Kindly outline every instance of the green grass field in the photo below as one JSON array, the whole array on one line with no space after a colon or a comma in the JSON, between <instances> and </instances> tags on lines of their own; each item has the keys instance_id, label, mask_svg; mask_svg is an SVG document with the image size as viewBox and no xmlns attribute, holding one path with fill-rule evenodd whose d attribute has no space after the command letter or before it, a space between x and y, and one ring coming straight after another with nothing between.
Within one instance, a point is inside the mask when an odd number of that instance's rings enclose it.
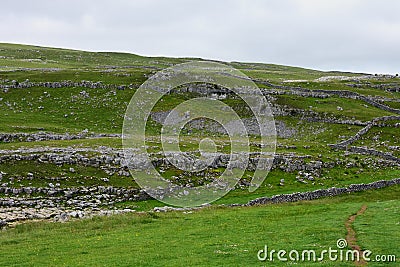
<instances>
[{"instance_id":1,"label":"green grass field","mask_svg":"<svg viewBox=\"0 0 400 267\"><path fill-rule=\"evenodd\" d=\"M5 266L181 266L285 266L296 264L303 266L353 266L353 262L332 262L327 259L321 262L269 262L260 262L257 258L257 252L267 245L271 249L299 250L312 249L319 253L324 249L335 248L337 239L344 238L346 234L344 223L348 217L356 212L364 204L368 206L367 211L355 221L355 225L362 248L369 248L374 254L399 255L399 212L400 202L397 198L400 192L400 186L360 193L352 195L291 204L268 205L244 208L206 208L200 211L159 213L145 212L138 214L96 218L66 223L33 223L23 224L1 233L0 265ZM395 262L382 266L396 266ZM368 266L381 266L372 262Z\"/></svg>"},{"instance_id":2,"label":"green grass field","mask_svg":"<svg viewBox=\"0 0 400 267\"><path fill-rule=\"evenodd\" d=\"M260 262L256 253L267 245L269 249L300 250L314 249L318 252L335 246L338 239L346 237L345 221L365 204L368 209L353 222L358 246L381 255L398 255L395 263L368 262L368 266L398 266L400 258L400 186L396 186L303 202L246 207L228 207L229 204L244 204L256 198L358 184L400 178L399 164L378 156L352 153L327 146L351 138L367 123L375 118L398 114L375 107L360 100L333 96L325 98L287 94L286 90L279 87L351 91L372 98L393 108L399 108L400 93L384 89L400 87L400 77L379 76L335 71L329 72L272 64L231 62L226 64L236 68L254 80L264 89L276 113L275 122L281 127L277 139L277 155L284 158L269 174L261 186L251 194L246 185L239 185L225 196L204 209L162 213L154 212L154 208L166 205L154 199L139 201L119 201L113 204L113 209L133 208L138 212L128 214L69 221L64 223L43 221L26 221L0 229L0 266L293 266L354 266L354 262L332 262L326 259L321 262ZM44 187L57 180L61 188L77 188L83 186L113 186L119 188L139 188L133 177L106 173L106 166L93 167L82 164L54 164L35 160L1 159L9 153L24 155L47 152L33 152L29 149L69 149L88 157L101 156L104 150L121 151L123 142L118 136L95 138L89 136L99 134L121 134L126 109L137 88L157 71L173 65L200 59L180 58L146 57L130 54L105 52L101 53L0 43L0 134L89 134L88 138L69 140L47 140L30 142L23 140L0 141L0 185L5 188ZM384 125L375 126L351 145L370 148L400 157L398 119ZM198 153L200 140L207 137L216 141L218 152L229 153L231 146L226 134L205 128L185 129L180 136L181 150ZM146 144L148 153L155 157L161 157L158 153L164 151L160 140L161 124L150 118L146 126ZM165 96L153 109L153 113L170 111L177 105L200 95L196 93L174 93ZM95 88L76 86L53 88L35 85L29 88L12 88L13 84L26 82L101 82L106 88ZM181 176L181 184L196 182L205 175L218 176L225 168L209 168L200 175L190 174L173 167L163 169L165 177ZM243 119L253 117L248 107L236 96L229 96L221 101L228 105ZM251 135L250 151L259 151L260 136ZM242 181L250 181L254 171L246 170ZM0 200L11 200L12 194L0 194ZM312 179L301 179L305 172L313 175ZM321 162L322 167L313 170L310 166ZM289 168L291 164L303 166L293 170ZM330 76L348 77L342 80ZM208 113L216 112L209 106Z\"/></svg>"}]
</instances>

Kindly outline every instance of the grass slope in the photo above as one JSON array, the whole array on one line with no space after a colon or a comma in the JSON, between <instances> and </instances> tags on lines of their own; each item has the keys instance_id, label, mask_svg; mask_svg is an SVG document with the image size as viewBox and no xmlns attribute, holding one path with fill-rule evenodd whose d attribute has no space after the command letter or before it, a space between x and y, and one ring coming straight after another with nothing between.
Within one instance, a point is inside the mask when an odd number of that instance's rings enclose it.
<instances>
[{"instance_id":1,"label":"grass slope","mask_svg":"<svg viewBox=\"0 0 400 267\"><path fill-rule=\"evenodd\" d=\"M148 213L97 218L62 224L58 223L32 223L20 225L1 234L0 239L0 266L7 266L188 266L251 266L272 265L268 261L264 263L258 261L256 253L266 245L271 249L299 250L312 249L318 253L329 247L336 248L336 240L345 237L346 233L344 222L364 204L369 207L362 218L356 220L357 237L360 241L363 249L370 249L375 253L400 255L400 241L398 221L400 186L359 193L353 195L292 204L284 204L242 208L210 208L193 212ZM298 262L302 266L354 266L348 262L331 262L327 259L322 262ZM274 260L273 266L286 266L293 262L281 262ZM368 266L380 266L375 263ZM390 235L390 243L387 242Z\"/></svg>"},{"instance_id":2,"label":"grass slope","mask_svg":"<svg viewBox=\"0 0 400 267\"><path fill-rule=\"evenodd\" d=\"M356 219L354 225L361 248L384 254L396 254L400 259L399 215L400 187L396 187L307 202L244 208L223 208L214 206L195 212L173 212L162 214L147 211L164 204L154 200L116 203L118 208L131 207L143 213L89 219L62 224L39 222L26 223L0 233L0 266L183 266L232 266L291 265L295 263L261 262L257 261L257 251L267 245L274 249L314 249L318 251L336 245L336 240L346 236L344 221L364 204L368 206L367 211ZM0 133L35 133L39 132L62 133L78 133L84 130L94 133L120 133L126 107L138 87L151 75L161 69L180 63L198 59L180 58L146 57L125 53L93 52L0 43L0 84L11 84L12 80L37 82L86 81L100 82L113 88L97 89L79 87L57 88L36 87L21 89L0 90ZM374 118L394 114L374 107L358 100L333 97L323 99L290 95L271 95L271 103L282 110L298 110L285 115L276 116L276 120L297 132L293 136L279 137L277 153L306 156L305 164L313 161L336 162L333 168L323 168L316 180L301 184L296 178L298 171L286 172L278 168L270 172L263 185L254 194L238 187L215 204L244 203L258 197L360 183L400 177L399 166L385 166L379 157L352 154L331 149L326 145L347 139L357 133L363 126L308 121L299 111L324 117L367 122ZM260 87L271 88L264 81L280 86L302 87L309 89L346 90L373 97L395 108L399 107L400 93L384 89L399 87L399 77L369 76L360 73L328 72L272 64L227 62L253 79L261 80ZM45 186L54 178L60 178L61 187L104 185L137 187L131 177L107 176L111 180L106 184L101 178L106 176L104 171L93 167L45 164L23 161L0 162L0 170L4 173L2 183L13 179L11 186ZM0 149L36 148L41 147L101 148L101 146L121 149L121 141L118 137L76 140L0 143ZM398 156L399 150L392 150L398 145L399 133L397 128L385 126L373 128L353 145L366 146ZM212 137L225 153L229 148L226 136L204 131L193 131L190 135L185 133L181 138L182 148L195 150L203 136ZM196 94L170 94L157 104L154 111L168 111ZM152 152L162 151L159 139L160 125L150 119L147 144ZM248 117L247 110L239 99L229 98L223 101L244 117ZM317 265L334 266L338 264L326 261L321 263L298 262L299 266ZM179 171L173 169L165 171L169 176L176 175ZM36 177L31 180L25 179L29 171ZM67 171L70 167L77 169L73 175ZM345 80L326 76L347 76ZM126 85L126 90L114 89L120 85ZM340 263L340 266L352 266L352 263ZM285 179L285 186L279 186L281 179ZM257 137L252 136L252 142L257 143ZM246 172L245 177L251 177L252 172ZM375 262L368 266L381 266Z\"/></svg>"}]
</instances>

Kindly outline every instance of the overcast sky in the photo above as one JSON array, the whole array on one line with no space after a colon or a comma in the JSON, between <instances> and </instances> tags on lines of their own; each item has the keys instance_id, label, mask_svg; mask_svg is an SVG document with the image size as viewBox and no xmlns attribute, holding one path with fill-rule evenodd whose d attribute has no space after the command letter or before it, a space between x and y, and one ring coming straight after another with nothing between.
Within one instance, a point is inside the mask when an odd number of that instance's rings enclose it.
<instances>
[{"instance_id":1,"label":"overcast sky","mask_svg":"<svg viewBox=\"0 0 400 267\"><path fill-rule=\"evenodd\" d=\"M198 57L228 61L263 62L307 67L324 70L339 70L378 73L400 73L400 1L396 0L195 0L116 0L112 1L80 0L37 0L33 1L15 0L2 0L0 4L0 42L8 42L70 48L94 51L121 51L150 56Z\"/></svg>"}]
</instances>

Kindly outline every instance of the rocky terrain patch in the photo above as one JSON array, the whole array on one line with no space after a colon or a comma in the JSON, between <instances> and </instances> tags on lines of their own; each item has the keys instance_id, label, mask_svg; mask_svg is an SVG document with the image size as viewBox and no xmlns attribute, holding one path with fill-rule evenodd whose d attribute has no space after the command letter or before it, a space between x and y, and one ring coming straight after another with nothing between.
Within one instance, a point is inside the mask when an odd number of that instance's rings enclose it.
<instances>
[{"instance_id":1,"label":"rocky terrain patch","mask_svg":"<svg viewBox=\"0 0 400 267\"><path fill-rule=\"evenodd\" d=\"M136 187L118 187L110 184L110 177L130 177L129 169L147 169L143 155L134 152L127 161L123 150L104 146L94 148L80 147L41 147L36 147L0 150L0 164L9 165L25 162L35 163L39 166L68 166L64 174L53 177L54 181L49 182L44 186L20 184L26 181L30 182L36 179L34 171L28 171L18 175L11 173L6 169L0 169L0 227L11 225L28 220L43 220L64 221L74 218L82 218L131 212L135 209L118 209L118 203L129 201L133 202L151 199L149 195ZM264 96L270 101L278 138L297 140L300 135L300 128L295 124L288 123L292 117L308 123L320 122L352 126L363 126L361 130L354 135L340 142L326 146L327 151L341 151L346 157L349 153L368 155L363 163L337 156L324 158L321 150L321 156L308 155L308 145L300 146L288 144L282 145L278 143L277 147L286 151L277 153L271 159L272 169L292 174L297 183L317 185L324 171L330 170L336 167L362 169L363 165L375 169L390 167L394 169L400 167L400 159L389 152L380 151L371 147L351 146L375 127L389 127L398 128L400 124L390 124L389 121L400 120L398 115L378 117L370 121L361 121L354 118L316 112L312 109L303 109L276 104L276 99L283 95L290 95L305 98L329 99L333 97L360 101L381 110L395 114L400 114L400 109L388 106L384 102L399 102L396 98L365 95L350 89L355 88L371 88L392 93L400 92L397 83L376 84L372 81L395 78L368 75L353 77L339 76L325 76L311 80L288 80L280 85L261 78L251 78L254 82L263 86L261 90ZM21 92L30 88L49 88L53 89L80 88L72 98L84 100L79 104L88 105L87 100L97 101L89 89L103 89L109 96L130 89L136 89L139 84L133 83L120 84L110 82L94 81L72 81L68 80L33 82L28 79L21 81L13 79L2 79L0 83L0 90L3 94L0 100L14 113L22 112L21 108L7 100L7 95L14 90ZM399 178L386 181L379 181L366 184L355 184L347 187L320 189L308 192L278 195L272 197L255 199L244 205L249 206L262 204L301 201L333 196L399 184ZM0 133L0 143L32 142L39 145L41 141L73 140L102 138L106 137L121 138L121 134L110 134L94 133L87 130L77 133L66 133L60 134L45 132L44 128L32 133ZM216 170L226 168L229 161L230 154L219 152L214 154L210 164L206 161L197 162L199 168L207 167L198 174L198 179L192 179L189 172L177 172L169 178L174 182L186 186L194 186L208 183L220 174ZM189 169L197 159L194 155L201 151L195 150L191 152L173 153L169 156L162 152L150 152L151 163L161 172L167 173L177 164L182 164L184 169ZM220 100L229 100L234 98L233 93L227 89L207 84L197 84L176 88L172 93L194 94ZM97 175L105 185L87 186L69 185L65 179L74 175L80 166L93 168L100 171ZM207 134L225 134L224 128L216 123L200 119L189 122L188 128L199 131L206 129ZM256 169L259 153L252 152L247 154L239 154L234 161L235 165L250 172ZM345 81L343 90L312 89L289 85L308 82L322 82ZM259 131L255 118L244 116L243 121L249 134L258 135ZM128 77L130 73L115 73L124 66L98 66L102 72ZM152 120L161 125L170 111L164 109L151 114ZM245 188L250 185L249 177L240 179L237 188ZM158 207L153 211L186 210L172 208ZM311 134L321 133L327 130L323 127L314 130ZM141 65L142 69L157 70L161 68ZM276 186L285 186L286 181L283 177ZM38 71L62 71L56 68ZM244 158L248 158L249 163L245 164ZM42 105L38 110L45 110ZM75 108L70 104L69 109Z\"/></svg>"}]
</instances>

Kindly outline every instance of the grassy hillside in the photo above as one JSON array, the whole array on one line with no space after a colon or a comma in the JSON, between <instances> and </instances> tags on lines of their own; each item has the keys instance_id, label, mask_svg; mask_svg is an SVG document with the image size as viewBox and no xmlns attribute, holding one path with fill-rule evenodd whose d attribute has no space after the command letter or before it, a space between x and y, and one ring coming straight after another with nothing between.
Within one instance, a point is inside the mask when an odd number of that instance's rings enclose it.
<instances>
[{"instance_id":1,"label":"grassy hillside","mask_svg":"<svg viewBox=\"0 0 400 267\"><path fill-rule=\"evenodd\" d=\"M63 224L55 223L34 223L21 225L0 235L0 265L37 266L55 265L76 266L205 266L260 266L264 265L287 266L291 262L280 262L279 260L262 262L257 259L257 252L266 245L271 249L299 250L312 249L320 253L323 249L336 248L336 241L347 234L343 223L364 204L368 206L367 211L357 219L356 228L360 233L361 246L372 250L374 254L400 254L398 224L399 200L394 200L400 192L398 187L353 195L302 203L273 205L245 208L209 208L195 212L144 213L106 218L96 218ZM300 266L353 266L353 262L331 262L327 259L321 262L298 261ZM382 266L395 266L396 263L390 263ZM370 266L381 266L371 262Z\"/></svg>"},{"instance_id":2,"label":"grassy hillside","mask_svg":"<svg viewBox=\"0 0 400 267\"><path fill-rule=\"evenodd\" d=\"M153 209L165 205L153 199L138 197L139 187L121 163L122 151L121 134L125 112L129 101L141 84L158 71L174 65L200 59L148 57L125 53L93 52L0 43L0 190L0 223L10 210L19 214L50 208L87 211L132 209L138 211L129 214L73 221L64 224L47 222L55 219L54 214L36 222L20 223L26 219L12 220L0 236L0 266L22 265L110 266L179 266L183 265L204 266L241 266L268 265L257 260L257 251L267 245L277 249L322 249L336 244L336 240L346 236L345 220L364 204L369 207L354 223L359 246L377 253L395 253L400 259L398 227L399 186L298 203L234 208L220 205L243 204L256 198L366 183L400 178L400 120L400 77L334 71L328 72L273 64L230 62L225 63L243 72L257 84L271 104L277 129L276 161L271 171L259 189L252 193L247 190L254 171L248 169L234 190L205 209L156 214ZM146 147L154 162L161 158L162 146L160 139L161 124L156 116L165 114L184 101L203 95L196 93L175 92L164 97L155 107L147 124ZM198 153L200 141L206 137L213 139L220 153L229 153L231 146L227 135L209 127L188 126L180 135L181 150ZM210 168L196 174L183 171L167 164L156 166L166 179L189 186L207 183L224 171L224 167ZM228 95L221 101L233 108L243 120L253 118L245 103L235 95ZM116 197L90 194L99 188L134 190ZM250 151L259 152L260 137L254 133L250 138ZM353 140L345 146L331 146L347 140ZM26 201L39 201L38 205L18 204ZM41 189L36 193L25 192L25 188ZM70 191L82 189L84 193L70 195ZM324 266L338 266L326 260ZM367 266L381 266L375 262ZM348 267L354 263L342 263ZM279 265L290 264L273 262Z\"/></svg>"}]
</instances>

